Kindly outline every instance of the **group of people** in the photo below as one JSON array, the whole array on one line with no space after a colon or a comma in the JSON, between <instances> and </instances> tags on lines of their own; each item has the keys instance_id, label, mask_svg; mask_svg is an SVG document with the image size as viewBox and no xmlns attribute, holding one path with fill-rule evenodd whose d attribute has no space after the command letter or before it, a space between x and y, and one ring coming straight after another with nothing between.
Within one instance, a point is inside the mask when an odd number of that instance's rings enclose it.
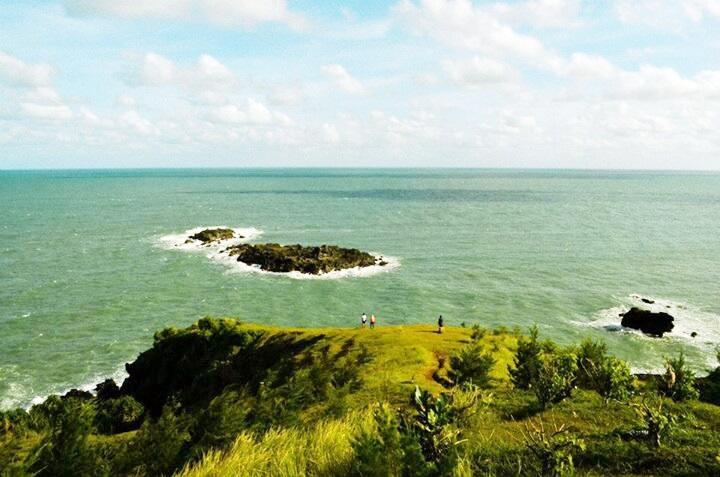
<instances>
[{"instance_id":1,"label":"group of people","mask_svg":"<svg viewBox=\"0 0 720 477\"><path fill-rule=\"evenodd\" d=\"M366 313L361 314L361 327L365 327L368 321L368 317ZM377 320L375 315L371 313L370 322L370 328L374 328Z\"/></svg>"},{"instance_id":2,"label":"group of people","mask_svg":"<svg viewBox=\"0 0 720 477\"><path fill-rule=\"evenodd\" d=\"M442 315L440 315L437 322L438 326L438 334L442 334L444 326L444 320ZM363 328L367 325L368 317L366 313L361 314L361 327ZM371 314L370 319L370 327L372 330L375 326L377 320L375 314Z\"/></svg>"}]
</instances>

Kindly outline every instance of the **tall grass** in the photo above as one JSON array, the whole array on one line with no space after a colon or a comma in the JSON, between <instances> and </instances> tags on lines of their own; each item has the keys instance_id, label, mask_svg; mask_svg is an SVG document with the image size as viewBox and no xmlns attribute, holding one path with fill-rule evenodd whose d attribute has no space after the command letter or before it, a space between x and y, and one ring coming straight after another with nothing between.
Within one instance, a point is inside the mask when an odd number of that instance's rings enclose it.
<instances>
[{"instance_id":1,"label":"tall grass","mask_svg":"<svg viewBox=\"0 0 720 477\"><path fill-rule=\"evenodd\" d=\"M290 477L311 476L322 477L327 476L350 475L353 456L351 442L354 436L373 425L371 412L366 411L350 414L342 419L323 421L312 427L300 428L273 429L259 437L247 432L241 433L227 451L213 450L204 455L200 461L185 467L178 475L182 477L200 477L231 476L235 477L276 476L280 475Z\"/></svg>"}]
</instances>

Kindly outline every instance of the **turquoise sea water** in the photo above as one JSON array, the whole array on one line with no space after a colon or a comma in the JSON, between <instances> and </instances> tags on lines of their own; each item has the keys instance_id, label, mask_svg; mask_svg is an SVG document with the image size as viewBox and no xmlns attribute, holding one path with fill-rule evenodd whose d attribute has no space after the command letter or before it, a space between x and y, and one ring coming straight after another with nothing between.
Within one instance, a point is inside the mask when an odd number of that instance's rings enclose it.
<instances>
[{"instance_id":1,"label":"turquoise sea water","mask_svg":"<svg viewBox=\"0 0 720 477\"><path fill-rule=\"evenodd\" d=\"M294 170L183 170L0 172L0 408L29 404L33 398L96 382L123 369L122 365L151 344L153 332L168 325L185 326L206 315L239 317L248 321L301 326L354 326L361 312L376 313L381 324L432 322L442 313L449 324L527 326L537 322L543 335L568 343L587 335L605 338L612 350L639 369L660 368L662 356L684 347L699 369L713 362L712 348L720 336L720 174L690 173L454 170ZM160 237L200 226L256 227L264 232L258 241L352 246L400 258L397 270L361 278L310 280L235 272L203 255L161 247ZM652 298L677 317L677 336L656 340L613 329L620 321L616 314L637 301L634 294Z\"/></svg>"}]
</instances>

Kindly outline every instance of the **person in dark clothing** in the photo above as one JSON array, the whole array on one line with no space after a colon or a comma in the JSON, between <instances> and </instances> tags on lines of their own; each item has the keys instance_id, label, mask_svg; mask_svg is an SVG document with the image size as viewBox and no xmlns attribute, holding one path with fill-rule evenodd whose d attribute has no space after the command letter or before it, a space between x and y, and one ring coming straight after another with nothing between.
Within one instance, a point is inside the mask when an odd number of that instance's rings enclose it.
<instances>
[{"instance_id":1,"label":"person in dark clothing","mask_svg":"<svg viewBox=\"0 0 720 477\"><path fill-rule=\"evenodd\" d=\"M441 314L438 319L438 333L441 334L442 334L444 325L444 320Z\"/></svg>"}]
</instances>

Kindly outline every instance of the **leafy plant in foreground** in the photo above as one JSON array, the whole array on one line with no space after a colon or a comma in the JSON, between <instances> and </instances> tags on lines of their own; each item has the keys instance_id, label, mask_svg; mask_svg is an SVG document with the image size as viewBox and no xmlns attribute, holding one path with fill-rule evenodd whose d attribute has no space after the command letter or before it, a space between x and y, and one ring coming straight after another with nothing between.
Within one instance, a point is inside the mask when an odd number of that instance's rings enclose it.
<instances>
[{"instance_id":1,"label":"leafy plant in foreground","mask_svg":"<svg viewBox=\"0 0 720 477\"><path fill-rule=\"evenodd\" d=\"M525 431L523 435L525 446L537 460L539 464L538 474L542 476L560 477L574 475L573 452L586 449L584 441L571 435L566 425L557 426L555 423L552 430L546 430L542 419L536 423L532 422L525 424Z\"/></svg>"}]
</instances>

